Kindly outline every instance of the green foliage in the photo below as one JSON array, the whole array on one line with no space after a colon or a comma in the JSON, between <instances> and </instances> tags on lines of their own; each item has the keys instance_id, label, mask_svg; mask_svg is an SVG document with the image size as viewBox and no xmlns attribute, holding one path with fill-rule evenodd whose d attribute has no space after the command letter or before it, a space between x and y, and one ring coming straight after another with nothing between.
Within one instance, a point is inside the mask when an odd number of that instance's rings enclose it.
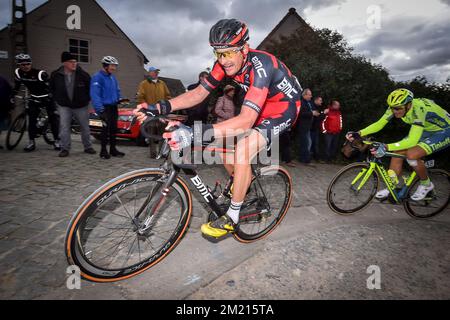
<instances>
[{"instance_id":1,"label":"green foliage","mask_svg":"<svg viewBox=\"0 0 450 320\"><path fill-rule=\"evenodd\" d=\"M396 88L405 87L410 89L414 92L416 97L425 97L431 99L448 110L450 106L450 79L444 84L429 83L425 77L418 77L408 82L396 82L391 79L387 70L381 66L374 64L363 56L355 54L342 35L337 32L326 29L314 29L303 27L289 37L283 37L279 42L273 42L267 50L272 53L285 63L298 78L303 87L312 89L314 96L323 96L325 105L332 99L337 99L341 103L344 122L344 132L359 130L376 121L386 111L386 98L390 92ZM392 122L381 132L375 136L377 140L389 143L400 140L407 135L410 127L399 120Z\"/></svg>"}]
</instances>

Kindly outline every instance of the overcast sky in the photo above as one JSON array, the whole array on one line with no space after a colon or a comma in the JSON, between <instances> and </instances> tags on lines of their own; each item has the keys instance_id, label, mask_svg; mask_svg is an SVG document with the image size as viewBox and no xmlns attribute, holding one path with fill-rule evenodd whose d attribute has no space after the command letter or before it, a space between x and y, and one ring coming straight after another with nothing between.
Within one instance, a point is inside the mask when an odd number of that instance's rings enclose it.
<instances>
[{"instance_id":1,"label":"overcast sky","mask_svg":"<svg viewBox=\"0 0 450 320\"><path fill-rule=\"evenodd\" d=\"M290 7L294 7L301 16L314 27L336 30L343 35L356 52L387 68L395 80L409 80L418 75L426 75L430 80L444 82L450 75L450 0L437 0L417 1L397 0L393 1L381 0L223 0L219 1L203 0L97 0L100 4L150 60L150 64L161 68L161 75L181 79L186 86L196 80L198 73L213 64L213 55L208 43L209 28L220 18L236 18L246 22L250 29L250 45L255 48L287 13ZM10 1L0 0L0 29L10 22ZM45 2L44 0L27 0L28 11Z\"/></svg>"}]
</instances>

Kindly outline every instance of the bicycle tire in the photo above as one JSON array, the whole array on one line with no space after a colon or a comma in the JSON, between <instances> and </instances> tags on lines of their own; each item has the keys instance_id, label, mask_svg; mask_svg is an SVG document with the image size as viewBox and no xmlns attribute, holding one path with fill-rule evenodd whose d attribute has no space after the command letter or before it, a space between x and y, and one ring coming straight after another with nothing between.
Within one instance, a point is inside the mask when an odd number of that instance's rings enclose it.
<instances>
[{"instance_id":1,"label":"bicycle tire","mask_svg":"<svg viewBox=\"0 0 450 320\"><path fill-rule=\"evenodd\" d=\"M246 214L245 209L242 210L240 216L241 221L232 236L238 241L244 243L250 243L267 237L282 221L290 207L292 200L292 179L288 171L282 167L274 166L260 168L258 179L253 179L250 187L250 191L247 195L243 205L243 209L246 203L252 199L252 193L261 192L261 186L266 197L271 198L266 200L269 202L270 208L269 212L263 214L259 213L261 221L256 220L253 222L244 223L243 219ZM247 227L250 224L256 227L256 222L266 221L266 219L272 217L274 218L270 224L265 223L265 227L263 229L259 229L254 233L247 230L254 230ZM277 177L277 179L283 181L284 185L280 188L280 181L276 182L277 186L275 187L264 181L268 177ZM272 212L276 206L274 202L275 197L277 199L283 199L279 205L280 207L274 215ZM279 194L280 190L282 194Z\"/></svg>"},{"instance_id":2,"label":"bicycle tire","mask_svg":"<svg viewBox=\"0 0 450 320\"><path fill-rule=\"evenodd\" d=\"M142 197L138 200L138 188L144 188L142 194L146 199L151 190L145 187L147 182L155 182L151 193L158 192L161 182L165 175L165 171L158 169L142 169L125 174L110 181L98 189L86 199L72 217L67 230L65 242L65 251L68 263L79 267L83 278L96 282L111 282L123 280L137 275L147 270L161 261L175 248L182 238L189 224L192 212L192 196L185 181L180 176L175 180L168 193L168 197L178 195L181 206L179 213L175 212L175 227L167 231L154 232L151 236L160 237L166 232L170 233L168 239L157 247L151 255L141 259L140 239L136 232L137 245L139 249L139 261L126 266L112 268L98 265L101 259L93 253L88 246L86 236L101 240L100 246L93 248L100 250L112 242L107 243L104 239L116 232L123 232L131 221L114 225L110 221L120 219L125 222L128 218L124 215L121 219L119 214L113 206L114 202L109 200L116 197L123 208L131 219L126 207L130 208L132 202L136 208L137 201L141 202L138 207L143 204ZM170 206L173 200L157 205L159 215L154 221L169 220L166 204ZM123 238L111 256L113 262L121 256L124 251L120 248L130 228L123 235L119 235L116 239ZM104 212L108 212L108 203L111 208L108 226L101 226L106 217L102 217L101 207ZM106 236L102 235L101 228L114 231ZM154 249L150 235L144 241L148 241L152 249ZM128 253L127 262L130 258L130 253L134 246L134 240ZM90 218L94 221L93 226L89 226ZM159 227L157 221L154 225L157 231ZM120 226L123 228L112 228L112 226ZM100 231L94 232L99 225ZM127 238L135 237L132 235ZM85 245L83 249L83 240Z\"/></svg>"},{"instance_id":3,"label":"bicycle tire","mask_svg":"<svg viewBox=\"0 0 450 320\"><path fill-rule=\"evenodd\" d=\"M365 185L366 186L370 179L371 181L372 188L369 188L370 194L369 192L367 198L360 202L357 206L348 208L343 208L343 205L337 204L336 197L339 190L334 191L336 186L347 172L351 171L356 169L356 174L349 174L350 182L345 181L345 185L340 189L344 190L338 195L340 195L347 190L352 192L351 196L355 196L357 191L350 187L351 183L361 171L370 167L370 163L353 163L341 169L335 176L330 183L327 190L327 203L330 209L336 213L342 215L350 215L355 213L363 209L371 202L375 195L377 191L379 185L379 181L378 174L375 169L370 178ZM349 199L345 199L345 204L351 204L352 201Z\"/></svg>"},{"instance_id":4,"label":"bicycle tire","mask_svg":"<svg viewBox=\"0 0 450 320\"><path fill-rule=\"evenodd\" d=\"M15 118L9 127L8 130L6 138L6 145L7 149L11 151L12 150L17 147L17 146L20 142L26 130L27 124L27 118L26 113L21 113ZM13 132L18 134L18 135L14 140L13 136Z\"/></svg>"},{"instance_id":5,"label":"bicycle tire","mask_svg":"<svg viewBox=\"0 0 450 320\"><path fill-rule=\"evenodd\" d=\"M409 188L407 198L403 201L404 208L408 215L416 219L428 219L434 217L443 212L448 205L450 200L450 175L446 170L438 169L428 169L428 174L435 187L430 197L427 197L428 200L424 200L417 202L410 199L412 193L420 182L419 178L415 179ZM442 199L442 203L436 207L430 206L430 204L435 204L438 199ZM423 213L426 208L431 210L427 213Z\"/></svg>"}]
</instances>

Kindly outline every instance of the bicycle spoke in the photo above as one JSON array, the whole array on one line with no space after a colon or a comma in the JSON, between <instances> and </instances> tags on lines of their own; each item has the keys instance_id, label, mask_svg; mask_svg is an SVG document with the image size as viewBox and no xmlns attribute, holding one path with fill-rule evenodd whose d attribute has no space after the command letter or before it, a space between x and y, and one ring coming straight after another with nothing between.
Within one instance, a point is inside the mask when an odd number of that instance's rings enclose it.
<instances>
[{"instance_id":1,"label":"bicycle spoke","mask_svg":"<svg viewBox=\"0 0 450 320\"><path fill-rule=\"evenodd\" d=\"M115 194L116 199L117 199L124 209L130 219L133 220L133 219L129 213L125 206L118 196L119 195Z\"/></svg>"}]
</instances>

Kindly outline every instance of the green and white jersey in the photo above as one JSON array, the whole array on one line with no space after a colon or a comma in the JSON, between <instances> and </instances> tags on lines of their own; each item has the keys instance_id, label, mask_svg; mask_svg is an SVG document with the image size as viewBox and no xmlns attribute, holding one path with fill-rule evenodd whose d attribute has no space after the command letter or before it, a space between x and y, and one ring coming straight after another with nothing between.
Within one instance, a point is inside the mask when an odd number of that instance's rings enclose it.
<instances>
[{"instance_id":1,"label":"green and white jersey","mask_svg":"<svg viewBox=\"0 0 450 320\"><path fill-rule=\"evenodd\" d=\"M443 131L447 131L450 127L450 114L445 110L431 100L422 98L412 100L412 106L411 108L402 119L406 123L411 125L411 129L407 138L399 142L390 144L388 146L388 150L392 151L405 150L416 146L419 142L424 132L435 133ZM361 131L361 136L366 136L379 131L395 117L390 107L377 122L362 130Z\"/></svg>"}]
</instances>

